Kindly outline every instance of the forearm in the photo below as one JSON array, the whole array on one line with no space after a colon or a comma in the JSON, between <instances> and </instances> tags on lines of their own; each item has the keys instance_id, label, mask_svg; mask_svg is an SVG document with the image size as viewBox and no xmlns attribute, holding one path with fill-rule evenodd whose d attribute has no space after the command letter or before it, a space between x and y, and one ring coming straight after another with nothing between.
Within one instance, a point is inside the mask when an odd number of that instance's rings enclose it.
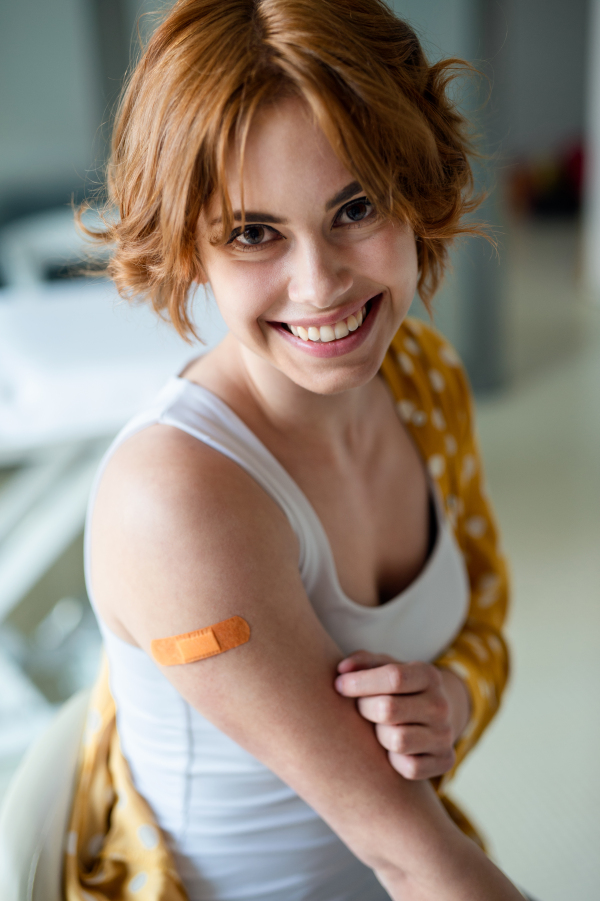
<instances>
[{"instance_id":1,"label":"forearm","mask_svg":"<svg viewBox=\"0 0 600 901\"><path fill-rule=\"evenodd\" d=\"M399 777L388 794L367 819L361 818L362 827L356 845L352 840L348 843L373 870L394 901L517 901L521 896L510 882L485 855L478 846L463 834L448 817L430 783L425 781L412 782ZM386 807L396 807L396 817L390 817Z\"/></svg>"},{"instance_id":2,"label":"forearm","mask_svg":"<svg viewBox=\"0 0 600 901\"><path fill-rule=\"evenodd\" d=\"M522 895L502 873L473 842L461 835L463 848L443 848L438 855L433 848L428 849L427 867L420 866L418 872L400 872L393 866L382 866L375 871L379 880L394 901L522 901Z\"/></svg>"},{"instance_id":3,"label":"forearm","mask_svg":"<svg viewBox=\"0 0 600 901\"><path fill-rule=\"evenodd\" d=\"M476 844L464 835L448 817L429 782L413 783L402 779L399 788L403 798L406 817L406 828L400 828L404 847L400 855L397 848L388 856L391 849L384 840L380 846L382 854L373 869L394 901L516 901L522 897L518 891Z\"/></svg>"}]
</instances>

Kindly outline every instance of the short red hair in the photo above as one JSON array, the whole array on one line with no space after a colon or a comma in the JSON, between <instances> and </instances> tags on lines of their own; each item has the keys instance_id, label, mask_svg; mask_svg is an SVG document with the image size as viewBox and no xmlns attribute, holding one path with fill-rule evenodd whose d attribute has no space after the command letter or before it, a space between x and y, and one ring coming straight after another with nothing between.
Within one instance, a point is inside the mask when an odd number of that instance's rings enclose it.
<instances>
[{"instance_id":1,"label":"short red hair","mask_svg":"<svg viewBox=\"0 0 600 901\"><path fill-rule=\"evenodd\" d=\"M188 309L189 290L201 267L195 233L200 213L217 193L223 204L223 241L234 226L224 176L226 160L233 139L243 143L257 108L282 96L295 95L304 98L337 155L381 214L408 221L419 239L419 292L426 305L438 287L447 262L448 245L457 234L478 232L477 227L461 224L462 216L476 207L469 156L472 152L467 121L449 96L448 84L469 65L453 58L429 66L415 33L380 0L179 0L156 30L126 86L116 120L108 181L110 199L121 215L98 239L116 244L108 270L122 296L142 295L184 335L194 332Z\"/></svg>"}]
</instances>

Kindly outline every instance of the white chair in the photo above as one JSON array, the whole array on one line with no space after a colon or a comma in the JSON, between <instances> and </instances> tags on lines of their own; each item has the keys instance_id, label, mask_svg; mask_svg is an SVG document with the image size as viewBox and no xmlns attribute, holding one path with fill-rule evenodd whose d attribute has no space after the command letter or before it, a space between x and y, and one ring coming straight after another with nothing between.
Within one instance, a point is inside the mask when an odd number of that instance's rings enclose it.
<instances>
[{"instance_id":1,"label":"white chair","mask_svg":"<svg viewBox=\"0 0 600 901\"><path fill-rule=\"evenodd\" d=\"M80 741L85 724L90 691L86 689L79 692L65 704L47 730L33 743L12 780L0 809L0 898L4 901L65 901L62 889L62 869L66 835L69 821ZM535 901L530 895L523 895L530 901Z\"/></svg>"},{"instance_id":2,"label":"white chair","mask_svg":"<svg viewBox=\"0 0 600 901\"><path fill-rule=\"evenodd\" d=\"M72 799L80 739L85 725L89 693L87 689L78 693L63 706L49 727L34 743L27 753L10 784L0 809L0 898L4 901L63 901L62 884L62 863Z\"/></svg>"}]
</instances>

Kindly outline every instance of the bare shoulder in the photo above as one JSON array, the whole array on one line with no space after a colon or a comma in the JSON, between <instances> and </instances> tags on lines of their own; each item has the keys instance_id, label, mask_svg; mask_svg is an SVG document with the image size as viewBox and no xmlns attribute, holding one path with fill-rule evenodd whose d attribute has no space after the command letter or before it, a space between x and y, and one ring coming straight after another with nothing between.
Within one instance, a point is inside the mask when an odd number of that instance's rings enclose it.
<instances>
[{"instance_id":1,"label":"bare shoulder","mask_svg":"<svg viewBox=\"0 0 600 901\"><path fill-rule=\"evenodd\" d=\"M298 555L297 540L282 510L246 471L229 458L179 429L165 425L154 425L132 436L119 447L109 461L101 479L95 503L91 529L91 577L96 602L108 625L125 640L144 645L152 636L146 634L146 624L165 634L199 627L198 616L205 599L219 598L247 583L251 570L264 555L297 567ZM152 616L148 616L148 604L152 605ZM214 609L214 616L225 612Z\"/></svg>"}]
</instances>

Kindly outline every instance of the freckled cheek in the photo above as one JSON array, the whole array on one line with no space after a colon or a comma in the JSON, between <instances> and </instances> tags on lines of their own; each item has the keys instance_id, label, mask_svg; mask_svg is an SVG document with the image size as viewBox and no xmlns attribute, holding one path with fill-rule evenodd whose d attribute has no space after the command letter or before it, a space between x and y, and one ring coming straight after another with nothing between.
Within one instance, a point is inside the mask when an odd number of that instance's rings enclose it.
<instances>
[{"instance_id":1,"label":"freckled cheek","mask_svg":"<svg viewBox=\"0 0 600 901\"><path fill-rule=\"evenodd\" d=\"M233 332L237 332L240 328L256 328L258 318L269 319L269 310L274 309L282 288L277 275L266 267L258 265L245 266L242 264L224 274L215 272L211 283L221 313L226 323Z\"/></svg>"},{"instance_id":2,"label":"freckled cheek","mask_svg":"<svg viewBox=\"0 0 600 901\"><path fill-rule=\"evenodd\" d=\"M358 263L361 273L389 287L392 292L399 291L410 295L411 300L415 290L418 277L418 267L416 247L412 239L407 236L399 237L393 233L381 235L370 247L366 246L361 252Z\"/></svg>"}]
</instances>

